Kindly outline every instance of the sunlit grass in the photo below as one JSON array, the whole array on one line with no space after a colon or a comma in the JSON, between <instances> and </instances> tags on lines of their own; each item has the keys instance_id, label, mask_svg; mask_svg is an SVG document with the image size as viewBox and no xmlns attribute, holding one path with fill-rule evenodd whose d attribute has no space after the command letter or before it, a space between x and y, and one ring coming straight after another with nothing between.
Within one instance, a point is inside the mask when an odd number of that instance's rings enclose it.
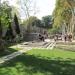
<instances>
[{"instance_id":1,"label":"sunlit grass","mask_svg":"<svg viewBox=\"0 0 75 75\"><path fill-rule=\"evenodd\" d=\"M46 59L46 57L53 58L59 58L57 57L65 59L68 58L75 59L75 52L65 50L55 49L51 50L47 50L41 49L43 50L38 49L34 49L34 50L28 52L29 55L32 55L41 57L45 57Z\"/></svg>"},{"instance_id":2,"label":"sunlit grass","mask_svg":"<svg viewBox=\"0 0 75 75\"><path fill-rule=\"evenodd\" d=\"M75 52L68 51L56 49L50 50L32 49L34 50L31 50L17 57L12 60L7 62L2 65L0 65L0 75L75 75Z\"/></svg>"}]
</instances>

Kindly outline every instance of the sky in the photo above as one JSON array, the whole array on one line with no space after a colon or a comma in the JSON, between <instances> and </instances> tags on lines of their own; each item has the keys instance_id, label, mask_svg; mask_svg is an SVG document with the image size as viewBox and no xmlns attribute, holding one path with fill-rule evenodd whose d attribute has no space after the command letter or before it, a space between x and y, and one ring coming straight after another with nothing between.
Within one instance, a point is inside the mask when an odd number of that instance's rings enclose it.
<instances>
[{"instance_id":1,"label":"sky","mask_svg":"<svg viewBox=\"0 0 75 75\"><path fill-rule=\"evenodd\" d=\"M51 15L55 7L55 4L56 0L35 0L36 2L36 6L38 9L38 13L37 11L36 16L40 19L44 16ZM15 5L17 7L19 6L16 4L16 0L8 0L10 3L10 5ZM24 19L25 17L24 18L24 13L21 12L21 18Z\"/></svg>"},{"instance_id":2,"label":"sky","mask_svg":"<svg viewBox=\"0 0 75 75\"><path fill-rule=\"evenodd\" d=\"M37 7L38 7L40 11L38 12L37 16L40 18L47 15L52 15L52 13L55 7L55 4L56 0L37 0Z\"/></svg>"}]
</instances>

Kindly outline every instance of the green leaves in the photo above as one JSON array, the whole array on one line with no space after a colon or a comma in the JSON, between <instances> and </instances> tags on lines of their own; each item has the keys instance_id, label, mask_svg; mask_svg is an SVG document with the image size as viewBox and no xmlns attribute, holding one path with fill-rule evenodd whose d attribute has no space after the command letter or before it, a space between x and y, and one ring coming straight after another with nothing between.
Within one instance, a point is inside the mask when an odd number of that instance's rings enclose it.
<instances>
[{"instance_id":1,"label":"green leaves","mask_svg":"<svg viewBox=\"0 0 75 75\"><path fill-rule=\"evenodd\" d=\"M7 27L8 27L9 23L10 21L11 23L11 17L10 19L11 15L11 8L12 7L8 6L8 4L4 2L4 3L1 4L0 9L0 14L1 22L2 26Z\"/></svg>"},{"instance_id":2,"label":"green leaves","mask_svg":"<svg viewBox=\"0 0 75 75\"><path fill-rule=\"evenodd\" d=\"M53 16L50 15L42 17L43 27L46 28L52 28L52 17Z\"/></svg>"},{"instance_id":3,"label":"green leaves","mask_svg":"<svg viewBox=\"0 0 75 75\"><path fill-rule=\"evenodd\" d=\"M2 35L2 28L1 21L1 17L0 20L0 39Z\"/></svg>"},{"instance_id":4,"label":"green leaves","mask_svg":"<svg viewBox=\"0 0 75 75\"><path fill-rule=\"evenodd\" d=\"M73 2L73 6L75 3L74 4L73 0L70 2L70 0L56 0L57 2L56 3L56 7L53 14L54 18L54 26L57 26L55 25L59 26L63 24L63 20L65 23L70 23L72 16L72 10L71 12L72 8L71 6ZM71 3L71 4L70 5L70 3Z\"/></svg>"},{"instance_id":5,"label":"green leaves","mask_svg":"<svg viewBox=\"0 0 75 75\"><path fill-rule=\"evenodd\" d=\"M15 13L14 17L15 29L17 34L20 34L20 31L18 19L17 15Z\"/></svg>"}]
</instances>

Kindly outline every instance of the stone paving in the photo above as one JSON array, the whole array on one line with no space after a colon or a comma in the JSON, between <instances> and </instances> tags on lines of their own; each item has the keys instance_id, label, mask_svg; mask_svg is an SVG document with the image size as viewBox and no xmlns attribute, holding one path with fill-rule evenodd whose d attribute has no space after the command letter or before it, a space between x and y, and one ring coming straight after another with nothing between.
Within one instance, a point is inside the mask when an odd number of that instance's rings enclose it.
<instances>
[{"instance_id":1,"label":"stone paving","mask_svg":"<svg viewBox=\"0 0 75 75\"><path fill-rule=\"evenodd\" d=\"M0 58L0 64L5 62L11 59L15 58L15 57L20 55L27 51L31 50L33 48L28 47L30 48L27 47L26 49L26 47L24 48L23 49L18 51L6 56Z\"/></svg>"},{"instance_id":2,"label":"stone paving","mask_svg":"<svg viewBox=\"0 0 75 75\"><path fill-rule=\"evenodd\" d=\"M0 64L12 59L16 57L17 56L21 55L23 53L28 51L32 49L53 49L56 44L53 40L52 42L38 42L40 43L32 42L33 43L29 42L25 42L11 47L9 48L16 48L14 49L19 48L20 48L22 49L9 55L5 56L1 58L0 59Z\"/></svg>"}]
</instances>

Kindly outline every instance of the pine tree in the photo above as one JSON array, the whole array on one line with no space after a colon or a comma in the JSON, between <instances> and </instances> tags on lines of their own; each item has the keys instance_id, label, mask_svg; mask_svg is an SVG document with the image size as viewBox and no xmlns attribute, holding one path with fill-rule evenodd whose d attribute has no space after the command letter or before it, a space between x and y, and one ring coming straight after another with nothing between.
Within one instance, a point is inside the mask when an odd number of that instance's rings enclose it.
<instances>
[{"instance_id":1,"label":"pine tree","mask_svg":"<svg viewBox=\"0 0 75 75\"><path fill-rule=\"evenodd\" d=\"M15 13L14 17L15 29L17 34L20 34L20 31L18 19L16 14Z\"/></svg>"}]
</instances>

